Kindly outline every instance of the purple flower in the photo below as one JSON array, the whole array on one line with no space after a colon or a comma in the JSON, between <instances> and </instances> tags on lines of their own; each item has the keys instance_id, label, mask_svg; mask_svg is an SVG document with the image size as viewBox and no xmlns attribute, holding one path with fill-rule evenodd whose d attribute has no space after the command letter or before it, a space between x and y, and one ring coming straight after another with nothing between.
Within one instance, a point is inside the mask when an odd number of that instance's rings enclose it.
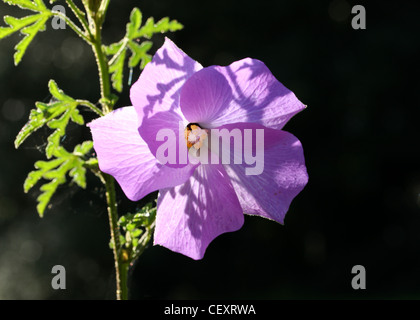
<instances>
[{"instance_id":1,"label":"purple flower","mask_svg":"<svg viewBox=\"0 0 420 320\"><path fill-rule=\"evenodd\" d=\"M244 221L243 214L258 215L282 223L292 200L304 187L308 180L301 143L291 134L281 130L288 120L305 107L292 92L281 84L261 61L248 58L235 62L228 66L212 66L204 68L188 56L167 38L165 43L156 53L152 61L146 66L137 82L131 88L131 100L134 107L120 108L90 123L100 169L116 179L129 199L136 201L154 191L159 190L156 224L154 243L196 259L202 258L209 243L220 234L240 229ZM178 138L173 144L177 147L187 146L191 149L194 144L198 150L210 129L237 129L243 134L247 129L263 129L264 167L261 174L249 175L245 172L250 164L204 164L189 162L163 165L156 157L159 148L164 142L156 138L161 129L171 129Z\"/></svg>"}]
</instances>

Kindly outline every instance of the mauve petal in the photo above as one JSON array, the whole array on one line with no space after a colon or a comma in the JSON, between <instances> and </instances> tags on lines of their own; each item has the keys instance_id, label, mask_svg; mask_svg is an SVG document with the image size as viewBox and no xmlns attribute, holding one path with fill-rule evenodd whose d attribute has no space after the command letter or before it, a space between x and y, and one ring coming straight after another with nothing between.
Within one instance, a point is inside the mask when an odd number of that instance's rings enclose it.
<instances>
[{"instance_id":1,"label":"mauve petal","mask_svg":"<svg viewBox=\"0 0 420 320\"><path fill-rule=\"evenodd\" d=\"M184 127L188 124L183 115L179 106L180 94L180 89L189 77L202 68L200 64L189 57L170 40L167 37L162 47L158 49L151 62L146 65L138 80L131 88L130 97L139 119L139 132L142 137L149 147L151 152L155 157L158 147L164 143L156 139L157 132L161 129L170 129L175 133L177 141L176 144L179 144L178 138L184 136L183 130L179 133L179 121L182 121ZM168 164L168 166L177 168L186 166L184 164Z\"/></svg>"},{"instance_id":2,"label":"mauve petal","mask_svg":"<svg viewBox=\"0 0 420 320\"><path fill-rule=\"evenodd\" d=\"M212 121L216 119L221 112L228 107L232 100L232 91L230 86L224 76L213 67L207 67L197 72L186 81L181 90L180 103L182 112L186 119L191 123L199 123L201 127L209 128Z\"/></svg>"},{"instance_id":3,"label":"mauve petal","mask_svg":"<svg viewBox=\"0 0 420 320\"><path fill-rule=\"evenodd\" d=\"M224 166L230 178L245 214L256 215L271 219L283 224L285 216L293 199L302 191L308 181L308 176L305 164L303 149L299 140L290 133L280 130L265 128L261 125L245 123L238 123L221 127L219 129L225 128L230 131L234 128L240 129L244 137L244 129L264 129L264 157L263 162L264 166L261 174L255 175L247 175L244 168L252 168L256 165L247 165L244 160L241 164L234 164L232 158L229 165ZM255 146L252 153L255 157ZM255 135L253 135L253 141L255 141Z\"/></svg>"},{"instance_id":4,"label":"mauve petal","mask_svg":"<svg viewBox=\"0 0 420 320\"><path fill-rule=\"evenodd\" d=\"M305 105L300 102L293 93L279 82L273 75L263 62L254 59L246 58L225 67L218 66L213 67L222 74L230 85L233 99L228 107L220 110L217 116L211 123L212 128L231 123L240 122L256 123L261 124L269 128L280 129L298 112L305 108Z\"/></svg>"},{"instance_id":5,"label":"mauve petal","mask_svg":"<svg viewBox=\"0 0 420 320\"><path fill-rule=\"evenodd\" d=\"M99 118L88 124L91 130L94 144L94 148L97 154L100 170L113 176L120 185L126 196L131 200L136 201L148 194L159 189L171 187L184 183L192 174L195 168L194 166L190 165L182 169L175 169L164 166L158 163L156 159L150 152L149 148L140 136L138 132L138 121L136 116L136 112L133 107L126 107L115 110L103 117Z\"/></svg>"},{"instance_id":6,"label":"mauve petal","mask_svg":"<svg viewBox=\"0 0 420 320\"><path fill-rule=\"evenodd\" d=\"M188 56L169 39L165 38L164 44L157 51L153 57L152 61L146 65L139 78L132 86L130 90L130 95L131 101L137 112L141 123L143 122L143 118L147 118L159 112L168 111L180 112L179 107L179 92L181 87L189 77L202 68L200 64Z\"/></svg>"},{"instance_id":7,"label":"mauve petal","mask_svg":"<svg viewBox=\"0 0 420 320\"><path fill-rule=\"evenodd\" d=\"M189 164L188 157L188 151L184 135L184 129L189 123L181 117L178 113L172 112L160 112L144 120L142 125L138 128L138 132L147 144L151 153L160 163L173 168L183 168ZM173 152L165 152L165 157L157 155L158 149L161 147L164 151L168 145L169 146L173 147ZM158 133L160 132L166 133L161 136L168 138L162 138L163 142L158 140ZM183 159L186 161L181 161L180 154L183 153ZM174 161L168 161L168 156L172 157Z\"/></svg>"},{"instance_id":8,"label":"mauve petal","mask_svg":"<svg viewBox=\"0 0 420 320\"><path fill-rule=\"evenodd\" d=\"M161 190L159 194L154 243L168 248L173 251L178 252L197 260L202 258L209 243L220 234L240 229L244 221L243 213L236 194L222 165L201 165L196 170L191 178L183 185L169 189Z\"/></svg>"}]
</instances>

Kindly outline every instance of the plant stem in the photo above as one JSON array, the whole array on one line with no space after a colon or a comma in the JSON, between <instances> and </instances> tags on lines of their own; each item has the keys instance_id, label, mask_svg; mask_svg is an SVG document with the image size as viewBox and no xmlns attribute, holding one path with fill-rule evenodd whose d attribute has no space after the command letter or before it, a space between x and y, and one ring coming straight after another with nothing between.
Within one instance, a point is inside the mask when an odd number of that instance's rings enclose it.
<instances>
[{"instance_id":1,"label":"plant stem","mask_svg":"<svg viewBox=\"0 0 420 320\"><path fill-rule=\"evenodd\" d=\"M58 11L52 11L53 15L55 15L65 20L65 21L70 27L73 31L89 44L91 43L90 40L82 30L71 20L65 15L62 13Z\"/></svg>"},{"instance_id":2,"label":"plant stem","mask_svg":"<svg viewBox=\"0 0 420 320\"><path fill-rule=\"evenodd\" d=\"M118 224L118 214L115 190L115 185L113 177L103 173L105 183L109 222L110 227L111 243L113 248L116 276L116 296L117 300L124 300L128 299L127 277L128 271L128 264L124 259L122 253L122 249L120 241L120 232ZM83 2L89 18L92 23L90 32L93 36L93 41L91 44L97 63L100 81L100 85L102 110L104 114L109 113L112 109L111 89L110 84L110 78L107 58L102 48L102 40L101 36L102 26L109 2L109 0L104 0L101 7L98 11L99 15L95 12L92 12L87 5L87 2Z\"/></svg>"},{"instance_id":3,"label":"plant stem","mask_svg":"<svg viewBox=\"0 0 420 320\"><path fill-rule=\"evenodd\" d=\"M102 49L101 40L100 28L95 28L97 29L95 37L95 41L92 46L94 51L99 73L100 78L101 98L102 110L105 115L111 111L112 111L111 98L111 94L109 76L108 62L106 57Z\"/></svg>"},{"instance_id":4,"label":"plant stem","mask_svg":"<svg viewBox=\"0 0 420 320\"><path fill-rule=\"evenodd\" d=\"M90 102L86 100L77 100L77 102L81 105L85 106L89 108L100 116L104 116L103 112L100 109Z\"/></svg>"},{"instance_id":5,"label":"plant stem","mask_svg":"<svg viewBox=\"0 0 420 320\"><path fill-rule=\"evenodd\" d=\"M89 26L84 13L76 6L72 0L66 0L66 1L68 5L71 9L80 22L83 26L85 31L88 32L90 37L92 36L90 32Z\"/></svg>"},{"instance_id":6,"label":"plant stem","mask_svg":"<svg viewBox=\"0 0 420 320\"><path fill-rule=\"evenodd\" d=\"M115 192L114 180L110 175L104 174L105 183L106 189L106 197L108 208L108 212L111 235L111 241L113 249L114 258L116 274L116 294L117 300L127 300L128 296L127 280L128 268L128 264L122 261L120 237L120 233L118 223L118 216Z\"/></svg>"}]
</instances>

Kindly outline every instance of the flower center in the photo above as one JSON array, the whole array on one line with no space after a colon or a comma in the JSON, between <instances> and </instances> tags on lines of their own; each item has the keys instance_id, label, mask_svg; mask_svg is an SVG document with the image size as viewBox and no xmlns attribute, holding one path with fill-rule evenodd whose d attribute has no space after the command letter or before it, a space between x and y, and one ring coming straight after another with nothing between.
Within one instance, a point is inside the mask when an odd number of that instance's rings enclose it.
<instances>
[{"instance_id":1,"label":"flower center","mask_svg":"<svg viewBox=\"0 0 420 320\"><path fill-rule=\"evenodd\" d=\"M188 124L184 131L184 134L186 142L188 148L190 148L193 146L197 151L202 146L208 134L208 130L206 129L202 129L198 124L194 123L189 123L191 124Z\"/></svg>"}]
</instances>

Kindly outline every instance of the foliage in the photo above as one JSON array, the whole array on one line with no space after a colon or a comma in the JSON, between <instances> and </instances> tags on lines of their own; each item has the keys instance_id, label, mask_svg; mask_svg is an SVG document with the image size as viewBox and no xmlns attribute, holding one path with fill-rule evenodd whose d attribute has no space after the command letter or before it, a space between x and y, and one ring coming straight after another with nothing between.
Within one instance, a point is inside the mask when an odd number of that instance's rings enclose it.
<instances>
[{"instance_id":1,"label":"foliage","mask_svg":"<svg viewBox=\"0 0 420 320\"><path fill-rule=\"evenodd\" d=\"M118 97L111 92L111 85L118 93L123 91L123 74L126 58L129 57L128 66L131 70L139 65L142 70L151 59L149 52L153 44L150 40L153 34L179 30L184 27L175 20L164 18L155 23L154 18L149 18L142 26L142 13L135 7L131 13L124 38L120 41L107 46L102 43L101 31L110 0L82 0L83 11L71 0L65 1L79 23L78 25L61 12L48 9L42 0L2 0L7 3L35 13L20 18L9 16L4 17L6 27L0 27L0 40L18 32L24 35L15 47L14 64L18 65L31 42L38 33L45 30L49 17L57 16L65 21L68 26L82 39L90 45L96 57L100 87L100 97L97 104L88 101L75 99L64 93L52 79L49 83L49 91L52 97L49 103L37 102L30 113L28 121L20 131L15 140L16 149L33 133L45 126L52 130L48 137L45 152L47 160L34 162L35 170L29 173L24 183L24 191L28 193L37 183L42 182L37 200L37 210L41 218L58 188L68 180L82 188L86 188L86 173L88 169L98 177L105 186L111 233L116 270L117 299L127 299L126 275L130 264L141 255L151 238L154 228L156 209L151 203L138 210L135 214L126 214L121 217L117 225L118 216L113 179L99 171L98 159L92 155L93 141L85 141L75 146L72 151L66 150L61 144L69 122L84 126L85 122L79 111L79 107L86 106L100 116L111 111ZM57 0L48 0L52 5Z\"/></svg>"},{"instance_id":2,"label":"foliage","mask_svg":"<svg viewBox=\"0 0 420 320\"><path fill-rule=\"evenodd\" d=\"M123 230L123 234L120 237L120 243L124 249L125 261L130 263L138 258L142 253L150 239L153 232L156 213L156 208L152 202L151 202L143 206L136 214L128 213L121 217L118 222L119 227ZM112 248L112 241L109 246Z\"/></svg>"},{"instance_id":3,"label":"foliage","mask_svg":"<svg viewBox=\"0 0 420 320\"><path fill-rule=\"evenodd\" d=\"M40 102L36 103L36 109L31 110L29 120L21 130L17 136L14 147L18 148L25 140L28 136L45 125L54 130L47 139L48 143L45 150L47 159L54 158L49 161L37 161L34 166L37 170L30 172L24 183L24 191L27 192L42 178L51 181L41 186L41 195L37 198L38 204L37 209L40 216L42 216L52 196L59 185L65 183L67 173L72 177L72 181L82 188L86 188L86 180L85 176L86 170L84 166L85 162L83 159L93 147L92 141L86 141L75 147L72 153L67 152L64 147L60 145L61 138L65 135L66 128L70 120L80 125L84 125L84 120L77 108L81 102L70 97L60 90L54 81L50 79L49 86L49 90L54 100L47 104Z\"/></svg>"},{"instance_id":4,"label":"foliage","mask_svg":"<svg viewBox=\"0 0 420 320\"><path fill-rule=\"evenodd\" d=\"M0 27L0 39L4 38L18 31L24 36L15 47L16 52L14 56L14 61L15 65L18 65L27 49L30 44L38 32L44 31L46 27L45 25L48 20L53 14L45 5L42 0L2 0L6 3L12 5L16 5L23 9L30 10L37 13L35 14L26 16L22 18L17 18L10 16L4 16L4 20L8 27Z\"/></svg>"},{"instance_id":5,"label":"foliage","mask_svg":"<svg viewBox=\"0 0 420 320\"><path fill-rule=\"evenodd\" d=\"M112 75L111 79L113 88L119 92L121 92L123 87L123 77L124 63L127 55L127 51L131 51L131 55L128 61L128 67L131 69L140 64L140 68L143 69L147 63L151 61L151 57L148 53L153 44L151 41L144 41L139 45L138 40L142 38L150 39L155 33L173 32L182 29L184 26L175 20L171 20L166 17L162 19L155 24L154 18L150 17L142 27L142 13L138 8L134 8L130 15L130 21L126 27L126 33L123 39L108 46L104 46L104 50L107 55L111 57L109 64L109 70Z\"/></svg>"}]
</instances>

